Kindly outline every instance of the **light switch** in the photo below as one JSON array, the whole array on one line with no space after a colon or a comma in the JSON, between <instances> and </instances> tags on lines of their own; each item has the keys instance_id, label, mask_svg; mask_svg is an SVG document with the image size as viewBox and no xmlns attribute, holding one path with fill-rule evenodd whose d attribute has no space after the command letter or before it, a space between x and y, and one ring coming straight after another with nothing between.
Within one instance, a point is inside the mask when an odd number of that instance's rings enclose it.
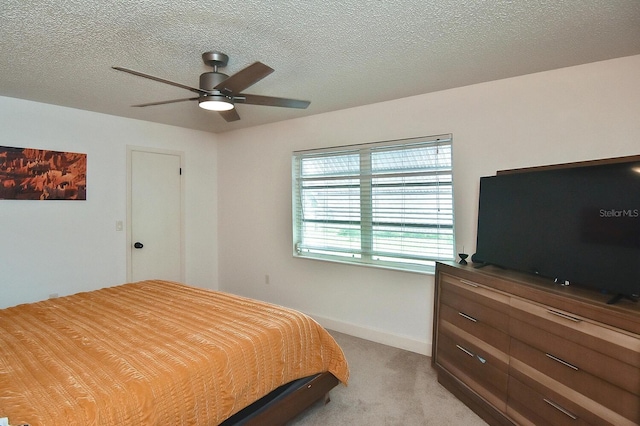
<instances>
[{"instance_id":1,"label":"light switch","mask_svg":"<svg viewBox=\"0 0 640 426\"><path fill-rule=\"evenodd\" d=\"M117 221L116 222L116 231L123 231L123 221L119 221L121 220Z\"/></svg>"}]
</instances>

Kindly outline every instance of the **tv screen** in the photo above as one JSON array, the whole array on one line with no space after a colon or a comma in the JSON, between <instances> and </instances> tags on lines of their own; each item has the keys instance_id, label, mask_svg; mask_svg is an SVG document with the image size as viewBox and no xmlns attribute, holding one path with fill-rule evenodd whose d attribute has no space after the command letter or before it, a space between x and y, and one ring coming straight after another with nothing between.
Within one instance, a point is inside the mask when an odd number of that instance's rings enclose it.
<instances>
[{"instance_id":1,"label":"tv screen","mask_svg":"<svg viewBox=\"0 0 640 426\"><path fill-rule=\"evenodd\" d=\"M568 168L554 168L505 174L481 178L476 252L472 261L530 273L579 285L591 287L614 295L637 296L640 292L640 159L634 157L635 161Z\"/></svg>"}]
</instances>

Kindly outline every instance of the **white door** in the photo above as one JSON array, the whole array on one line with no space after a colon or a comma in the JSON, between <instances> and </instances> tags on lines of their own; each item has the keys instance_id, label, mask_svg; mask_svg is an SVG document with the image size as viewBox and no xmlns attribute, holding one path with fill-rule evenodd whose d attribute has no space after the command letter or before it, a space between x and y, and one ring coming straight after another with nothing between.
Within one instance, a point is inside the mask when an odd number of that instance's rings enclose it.
<instances>
[{"instance_id":1,"label":"white door","mask_svg":"<svg viewBox=\"0 0 640 426\"><path fill-rule=\"evenodd\" d=\"M152 152L134 149L130 149L130 191L129 206L130 222L128 239L130 243L129 251L129 281L135 281L150 279L160 279L176 281L183 281L183 234L182 211L181 158L180 154L157 151Z\"/></svg>"}]
</instances>

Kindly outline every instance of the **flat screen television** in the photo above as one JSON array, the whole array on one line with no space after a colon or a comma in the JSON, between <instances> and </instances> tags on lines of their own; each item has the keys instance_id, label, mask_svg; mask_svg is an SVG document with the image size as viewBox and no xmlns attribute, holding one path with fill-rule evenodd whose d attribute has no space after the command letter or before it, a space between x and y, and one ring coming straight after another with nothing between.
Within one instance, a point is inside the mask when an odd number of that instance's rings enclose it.
<instances>
[{"instance_id":1,"label":"flat screen television","mask_svg":"<svg viewBox=\"0 0 640 426\"><path fill-rule=\"evenodd\" d=\"M474 263L495 265L504 268L531 273L573 285L586 286L612 295L611 304L623 297L636 299L640 293L640 156L604 161L580 163L570 166L545 167L504 172L480 179L480 188L476 252L472 258Z\"/></svg>"}]
</instances>

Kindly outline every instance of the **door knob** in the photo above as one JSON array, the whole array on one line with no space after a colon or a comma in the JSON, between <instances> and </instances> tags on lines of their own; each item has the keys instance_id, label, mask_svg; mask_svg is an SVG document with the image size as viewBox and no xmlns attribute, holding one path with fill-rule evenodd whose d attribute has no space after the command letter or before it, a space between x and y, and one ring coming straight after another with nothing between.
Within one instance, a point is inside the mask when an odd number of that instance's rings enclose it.
<instances>
[{"instance_id":1,"label":"door knob","mask_svg":"<svg viewBox=\"0 0 640 426\"><path fill-rule=\"evenodd\" d=\"M143 248L143 244L141 242L138 242L134 243L134 248L138 249L142 249Z\"/></svg>"}]
</instances>

